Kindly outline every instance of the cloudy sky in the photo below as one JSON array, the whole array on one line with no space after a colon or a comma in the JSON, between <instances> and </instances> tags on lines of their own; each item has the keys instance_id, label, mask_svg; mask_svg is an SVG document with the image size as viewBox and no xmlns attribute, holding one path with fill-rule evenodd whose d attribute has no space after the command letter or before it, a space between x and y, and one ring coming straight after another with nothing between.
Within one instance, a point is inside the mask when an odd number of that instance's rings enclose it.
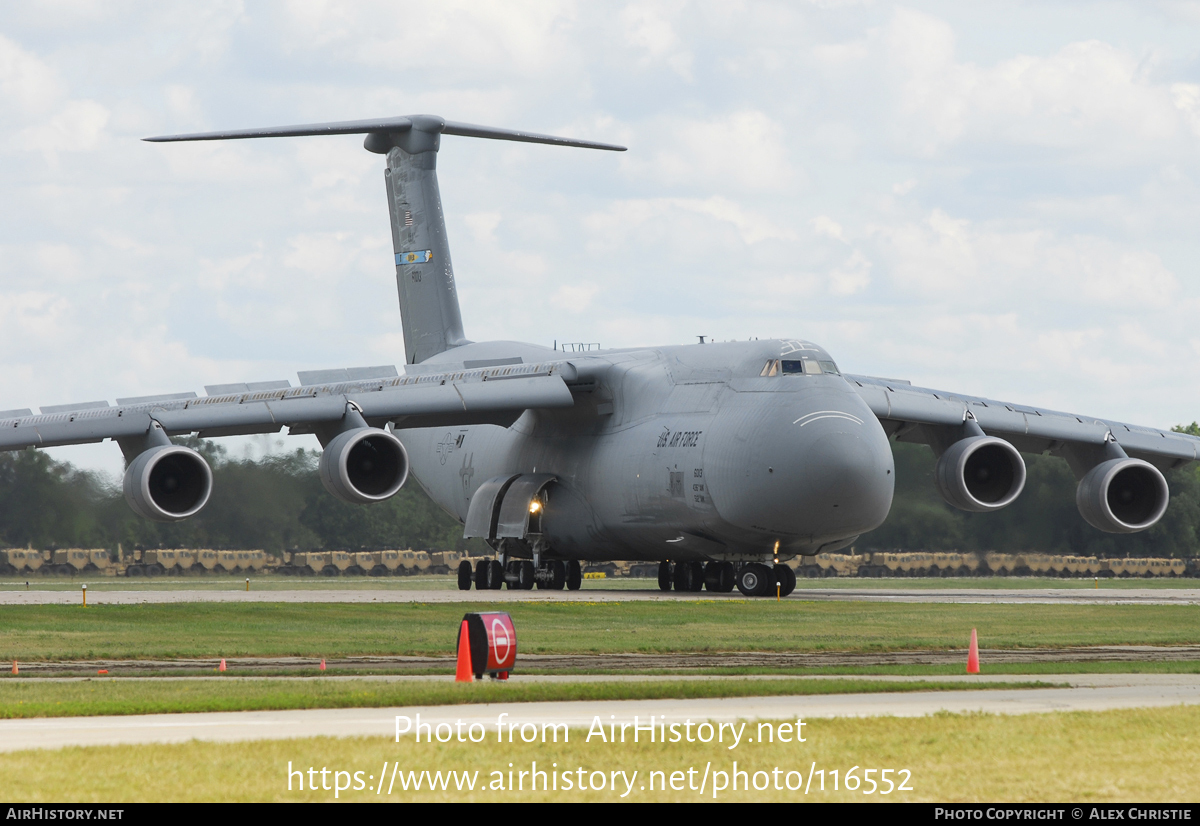
<instances>
[{"instance_id":1,"label":"cloudy sky","mask_svg":"<svg viewBox=\"0 0 1200 826\"><path fill-rule=\"evenodd\" d=\"M0 8L0 409L200 389L210 383L290 378L297 370L404 362L380 159L353 137L153 146L139 137L175 132L427 113L451 119L624 143L624 154L444 138L439 173L468 337L594 342L610 347L771 336L805 337L825 345L844 370L1162 427L1200 417L1200 3L957 3L519 2L145 2L59 0ZM115 445L57 449L57 457L116 474L122 465Z\"/></svg>"}]
</instances>

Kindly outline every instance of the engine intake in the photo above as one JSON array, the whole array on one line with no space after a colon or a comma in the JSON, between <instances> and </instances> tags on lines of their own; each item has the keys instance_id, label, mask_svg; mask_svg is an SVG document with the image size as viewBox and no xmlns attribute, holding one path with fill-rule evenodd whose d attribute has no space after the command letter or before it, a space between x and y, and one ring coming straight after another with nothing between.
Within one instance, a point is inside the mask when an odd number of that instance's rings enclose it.
<instances>
[{"instance_id":1,"label":"engine intake","mask_svg":"<svg viewBox=\"0 0 1200 826\"><path fill-rule=\"evenodd\" d=\"M160 445L143 451L131 463L125 473L123 487L126 499L131 508L142 517L159 522L173 522L183 520L199 512L207 503L212 492L213 478L211 469L202 456L192 449L176 445Z\"/></svg>"},{"instance_id":2,"label":"engine intake","mask_svg":"<svg viewBox=\"0 0 1200 826\"><path fill-rule=\"evenodd\" d=\"M975 512L995 511L1012 503L1022 491L1026 480L1026 467L1020 454L1008 441L992 436L974 436L957 441L941 454L935 469L935 479L940 493L946 502L959 509Z\"/></svg>"},{"instance_id":3,"label":"engine intake","mask_svg":"<svg viewBox=\"0 0 1200 826\"><path fill-rule=\"evenodd\" d=\"M1113 533L1131 533L1149 528L1162 518L1169 500L1169 490L1165 479L1158 469L1143 460L1128 458L1115 458L1101 463L1084 475L1077 488L1076 501L1081 516L1091 525L1102 531Z\"/></svg>"},{"instance_id":4,"label":"engine intake","mask_svg":"<svg viewBox=\"0 0 1200 826\"><path fill-rule=\"evenodd\" d=\"M384 500L394 495L406 482L409 470L409 461L404 445L392 434L382 429L366 427L347 431L338 435L326 445L319 466L321 481L329 492L343 501L354 503L370 503Z\"/></svg>"}]
</instances>

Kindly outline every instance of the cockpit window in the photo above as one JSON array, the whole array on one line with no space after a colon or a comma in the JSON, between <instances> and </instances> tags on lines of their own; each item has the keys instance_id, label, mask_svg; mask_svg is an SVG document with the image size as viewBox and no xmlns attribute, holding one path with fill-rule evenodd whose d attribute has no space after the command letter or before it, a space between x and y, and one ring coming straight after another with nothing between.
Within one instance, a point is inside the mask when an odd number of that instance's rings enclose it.
<instances>
[{"instance_id":1,"label":"cockpit window","mask_svg":"<svg viewBox=\"0 0 1200 826\"><path fill-rule=\"evenodd\" d=\"M829 374L840 375L839 370L834 362L826 360L798 359L794 360L769 360L761 371L760 376L793 375L806 375Z\"/></svg>"}]
</instances>

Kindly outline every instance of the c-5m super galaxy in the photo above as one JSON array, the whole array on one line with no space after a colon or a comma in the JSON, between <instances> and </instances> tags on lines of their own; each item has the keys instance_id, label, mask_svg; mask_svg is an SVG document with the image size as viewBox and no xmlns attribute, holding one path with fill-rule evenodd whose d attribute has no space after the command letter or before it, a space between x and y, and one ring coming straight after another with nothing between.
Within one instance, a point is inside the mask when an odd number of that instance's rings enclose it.
<instances>
[{"instance_id":1,"label":"c-5m super galaxy","mask_svg":"<svg viewBox=\"0 0 1200 826\"><path fill-rule=\"evenodd\" d=\"M787 595L796 583L786 559L844 548L886 520L893 497L894 471L889 439L929 444L937 456L935 481L946 502L965 511L988 512L1008 506L1020 495L1027 475L1020 452L1053 454L1066 460L1078 479L1076 501L1083 519L1103 532L1144 531L1161 519L1170 498L1162 470L1198 459L1200 440L1186 435L911 386L906 382L843 374L830 353L803 338L570 352L510 341L472 342L464 334L436 174L442 134L620 151L623 147L446 121L438 116L421 116L148 138L159 142L365 133L365 149L383 156L406 358L403 375L391 366L300 372L298 388L286 381L208 386L204 397L186 393L41 408L0 413L0 450L116 440L128 461L123 490L132 509L149 520L176 521L195 515L209 500L213 476L202 456L170 438L195 432L201 437L280 432L315 434L323 447L319 475L331 495L366 505L393 496L412 475L433 500L464 524L464 536L483 538L497 556L458 570L459 588L579 588L581 560L658 560L660 588Z\"/></svg>"}]
</instances>

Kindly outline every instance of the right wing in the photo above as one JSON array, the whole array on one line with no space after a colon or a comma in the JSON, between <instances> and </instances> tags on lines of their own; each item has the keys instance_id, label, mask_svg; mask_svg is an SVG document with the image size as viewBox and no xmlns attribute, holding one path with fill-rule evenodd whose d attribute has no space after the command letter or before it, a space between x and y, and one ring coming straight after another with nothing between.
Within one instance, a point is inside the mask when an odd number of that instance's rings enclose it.
<instances>
[{"instance_id":1,"label":"right wing","mask_svg":"<svg viewBox=\"0 0 1200 826\"><path fill-rule=\"evenodd\" d=\"M399 428L484 424L511 425L527 409L572 407L574 401L567 383L576 381L578 373L569 361L540 364L523 364L396 377L394 367L379 371L393 374L379 378L365 378L256 390L249 386L218 386L215 393L200 398L191 393L133 399L119 399L116 406L101 402L43 408L42 416L27 410L0 413L0 450L93 443L111 439L133 439L146 436L156 423L169 435L197 434L208 437L277 432L287 425L291 433L311 433L320 425L341 422L349 406L359 411L368 424L379 427L390 422ZM347 377L357 371L340 371Z\"/></svg>"}]
</instances>

